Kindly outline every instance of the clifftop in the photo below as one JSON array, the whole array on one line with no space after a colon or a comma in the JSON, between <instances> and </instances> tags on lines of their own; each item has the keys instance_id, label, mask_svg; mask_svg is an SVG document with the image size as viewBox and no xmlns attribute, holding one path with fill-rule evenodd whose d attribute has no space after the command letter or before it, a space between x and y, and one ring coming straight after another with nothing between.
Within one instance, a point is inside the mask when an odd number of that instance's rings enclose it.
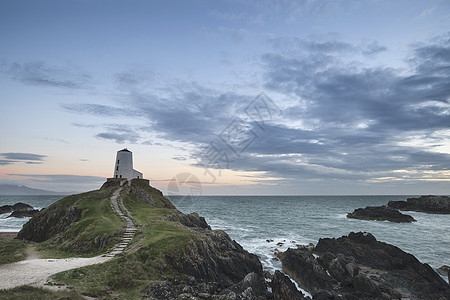
<instances>
[{"instance_id":1,"label":"clifftop","mask_svg":"<svg viewBox=\"0 0 450 300\"><path fill-rule=\"evenodd\" d=\"M246 251L223 231L210 229L204 218L195 213L183 214L158 190L150 186L143 180L132 180L130 184L124 184L119 180L109 180L98 190L66 197L40 212L28 222L18 234L19 238L38 242L38 248L50 257L90 256L106 253L118 243L124 231L125 223L111 208L111 195L119 195L124 207L129 213L137 230L132 239L123 252L106 263L71 270L54 275L52 281L73 286L77 292L93 297L101 297L120 294L120 298L134 299L143 297L149 299L170 299L184 293L193 296L200 294L221 297L216 299L228 299L236 297L245 292L249 297L265 299L267 291L261 264L257 256Z\"/></svg>"}]
</instances>

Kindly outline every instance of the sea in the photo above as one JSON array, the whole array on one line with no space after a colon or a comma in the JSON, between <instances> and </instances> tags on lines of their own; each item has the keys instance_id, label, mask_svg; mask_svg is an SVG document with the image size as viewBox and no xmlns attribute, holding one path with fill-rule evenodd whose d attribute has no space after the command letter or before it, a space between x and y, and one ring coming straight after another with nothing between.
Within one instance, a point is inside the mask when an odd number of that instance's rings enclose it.
<instances>
[{"instance_id":1,"label":"sea","mask_svg":"<svg viewBox=\"0 0 450 300\"><path fill-rule=\"evenodd\" d=\"M212 229L222 229L247 250L259 256L265 270L272 272L281 269L281 263L275 258L275 252L300 245L316 244L320 238L337 238L355 231L371 232L378 240L394 245L415 256L422 262L437 268L443 265L450 265L450 215L429 214L417 212L403 212L414 217L418 221L411 223L396 223L385 221L371 221L348 219L345 215L359 207L385 205L391 200L406 200L409 196L386 196L381 196L194 196L168 196L180 211L187 213L195 212L204 217ZM0 196L0 206L19 202L28 203L39 210L62 198L62 196ZM18 232L29 219L7 218L9 214L0 214L0 232Z\"/></svg>"}]
</instances>

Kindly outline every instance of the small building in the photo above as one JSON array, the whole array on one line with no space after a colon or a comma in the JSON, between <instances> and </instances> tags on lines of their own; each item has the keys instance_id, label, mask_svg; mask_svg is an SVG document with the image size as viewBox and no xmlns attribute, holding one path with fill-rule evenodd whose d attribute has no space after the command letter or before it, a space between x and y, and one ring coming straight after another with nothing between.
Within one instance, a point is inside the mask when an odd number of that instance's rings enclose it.
<instances>
[{"instance_id":1,"label":"small building","mask_svg":"<svg viewBox=\"0 0 450 300\"><path fill-rule=\"evenodd\" d=\"M125 148L126 149L119 150L117 153L115 164L114 173L114 178L121 178L130 180L133 179L143 179L143 175L142 173L138 171L133 169L133 165L132 152Z\"/></svg>"}]
</instances>

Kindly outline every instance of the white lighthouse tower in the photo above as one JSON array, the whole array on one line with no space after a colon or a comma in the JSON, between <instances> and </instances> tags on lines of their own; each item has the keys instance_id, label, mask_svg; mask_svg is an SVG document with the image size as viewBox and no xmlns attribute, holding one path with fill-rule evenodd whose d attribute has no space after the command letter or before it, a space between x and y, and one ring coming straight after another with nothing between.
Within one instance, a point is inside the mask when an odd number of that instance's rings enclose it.
<instances>
[{"instance_id":1,"label":"white lighthouse tower","mask_svg":"<svg viewBox=\"0 0 450 300\"><path fill-rule=\"evenodd\" d=\"M130 180L133 179L142 179L144 175L140 172L133 169L133 167L132 152L125 148L126 149L119 150L117 153L114 171L114 178L122 178Z\"/></svg>"}]
</instances>

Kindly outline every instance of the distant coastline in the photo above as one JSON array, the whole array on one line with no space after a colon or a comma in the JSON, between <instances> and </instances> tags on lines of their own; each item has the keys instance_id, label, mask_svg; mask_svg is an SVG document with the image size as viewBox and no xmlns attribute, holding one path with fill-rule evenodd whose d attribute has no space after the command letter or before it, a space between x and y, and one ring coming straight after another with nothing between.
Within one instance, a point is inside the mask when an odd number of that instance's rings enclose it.
<instances>
[{"instance_id":1,"label":"distant coastline","mask_svg":"<svg viewBox=\"0 0 450 300\"><path fill-rule=\"evenodd\" d=\"M0 184L0 195L3 196L14 196L31 195L29 196L38 195L67 195L72 193L70 192L58 192L40 189L31 188L26 186L21 185L21 186L17 185L5 184Z\"/></svg>"}]
</instances>

